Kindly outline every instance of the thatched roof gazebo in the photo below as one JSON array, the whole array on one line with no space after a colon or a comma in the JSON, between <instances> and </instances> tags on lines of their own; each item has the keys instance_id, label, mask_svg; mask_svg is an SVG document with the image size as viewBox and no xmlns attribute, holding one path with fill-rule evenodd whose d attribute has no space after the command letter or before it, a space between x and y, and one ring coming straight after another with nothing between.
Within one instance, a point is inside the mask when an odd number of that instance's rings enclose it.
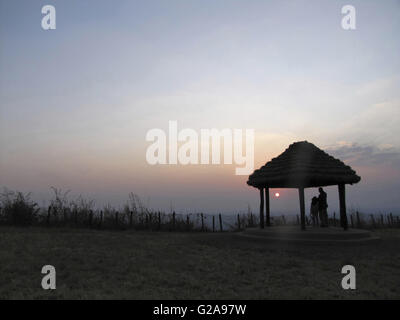
<instances>
[{"instance_id":1,"label":"thatched roof gazebo","mask_svg":"<svg viewBox=\"0 0 400 320\"><path fill-rule=\"evenodd\" d=\"M249 177L247 184L260 190L260 227L264 229L264 189L265 191L266 225L270 226L269 188L296 188L299 190L301 221L301 228L305 231L305 211L304 188L338 185L340 206L340 218L341 226L346 230L348 226L346 213L345 184L349 184L358 183L361 179L351 167L347 166L341 161L329 155L311 143L305 141L292 143L282 154L267 163L259 169L255 170Z\"/></svg>"}]
</instances>

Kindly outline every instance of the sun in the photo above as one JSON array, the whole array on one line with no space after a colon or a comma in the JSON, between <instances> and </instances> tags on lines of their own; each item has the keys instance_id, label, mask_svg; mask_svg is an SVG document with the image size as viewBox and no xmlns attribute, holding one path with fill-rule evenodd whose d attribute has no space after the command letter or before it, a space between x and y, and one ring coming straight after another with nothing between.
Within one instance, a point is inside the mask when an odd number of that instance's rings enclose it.
<instances>
[{"instance_id":1,"label":"sun","mask_svg":"<svg viewBox=\"0 0 400 320\"><path fill-rule=\"evenodd\" d=\"M275 195L276 198L279 198L280 197L280 193L278 192L276 192Z\"/></svg>"}]
</instances>

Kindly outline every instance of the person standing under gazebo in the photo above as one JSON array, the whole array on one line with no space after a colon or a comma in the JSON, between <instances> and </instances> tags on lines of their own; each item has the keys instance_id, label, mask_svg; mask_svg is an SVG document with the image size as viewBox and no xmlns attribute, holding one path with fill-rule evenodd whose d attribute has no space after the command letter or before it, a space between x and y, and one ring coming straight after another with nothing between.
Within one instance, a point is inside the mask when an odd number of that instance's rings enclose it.
<instances>
[{"instance_id":1,"label":"person standing under gazebo","mask_svg":"<svg viewBox=\"0 0 400 320\"><path fill-rule=\"evenodd\" d=\"M322 187L320 187L319 190L318 204L319 214L321 225L321 227L328 227L328 219L327 210L328 206L327 201L327 195L324 191Z\"/></svg>"},{"instance_id":2,"label":"person standing under gazebo","mask_svg":"<svg viewBox=\"0 0 400 320\"><path fill-rule=\"evenodd\" d=\"M319 225L319 216L318 218L319 210L318 199L315 195L312 199L310 209L310 214L313 226L315 227Z\"/></svg>"}]
</instances>

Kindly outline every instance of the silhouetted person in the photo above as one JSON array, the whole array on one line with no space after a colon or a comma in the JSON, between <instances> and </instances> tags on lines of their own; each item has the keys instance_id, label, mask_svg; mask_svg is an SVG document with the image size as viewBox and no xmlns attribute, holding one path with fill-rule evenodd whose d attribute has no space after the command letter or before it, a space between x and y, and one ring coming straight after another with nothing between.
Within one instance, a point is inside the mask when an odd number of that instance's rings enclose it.
<instances>
[{"instance_id":1,"label":"silhouetted person","mask_svg":"<svg viewBox=\"0 0 400 320\"><path fill-rule=\"evenodd\" d=\"M317 226L319 225L319 221L318 217L319 209L318 198L314 196L312 199L310 209L310 214L313 226Z\"/></svg>"},{"instance_id":2,"label":"silhouetted person","mask_svg":"<svg viewBox=\"0 0 400 320\"><path fill-rule=\"evenodd\" d=\"M327 206L328 208L327 199L327 195L321 187L320 186L319 191L318 204L319 216L321 224L321 227L327 227L328 225Z\"/></svg>"}]
</instances>

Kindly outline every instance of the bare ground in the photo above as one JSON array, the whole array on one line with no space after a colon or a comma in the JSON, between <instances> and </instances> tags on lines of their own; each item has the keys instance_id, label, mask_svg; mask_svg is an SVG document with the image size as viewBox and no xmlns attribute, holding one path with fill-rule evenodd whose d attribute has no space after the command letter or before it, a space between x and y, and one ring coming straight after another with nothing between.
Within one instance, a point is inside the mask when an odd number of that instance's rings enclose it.
<instances>
[{"instance_id":1,"label":"bare ground","mask_svg":"<svg viewBox=\"0 0 400 320\"><path fill-rule=\"evenodd\" d=\"M375 232L383 239L380 243L358 246L318 246L277 243L242 238L233 233L189 233L121 231L98 231L86 230L0 227L0 299L7 299L356 299L400 299L400 230L390 229ZM57 289L46 291L41 288L41 267L47 264L54 265L57 272ZM340 284L343 276L340 271L344 264L353 264L357 271L357 290L343 290Z\"/></svg>"}]
</instances>

